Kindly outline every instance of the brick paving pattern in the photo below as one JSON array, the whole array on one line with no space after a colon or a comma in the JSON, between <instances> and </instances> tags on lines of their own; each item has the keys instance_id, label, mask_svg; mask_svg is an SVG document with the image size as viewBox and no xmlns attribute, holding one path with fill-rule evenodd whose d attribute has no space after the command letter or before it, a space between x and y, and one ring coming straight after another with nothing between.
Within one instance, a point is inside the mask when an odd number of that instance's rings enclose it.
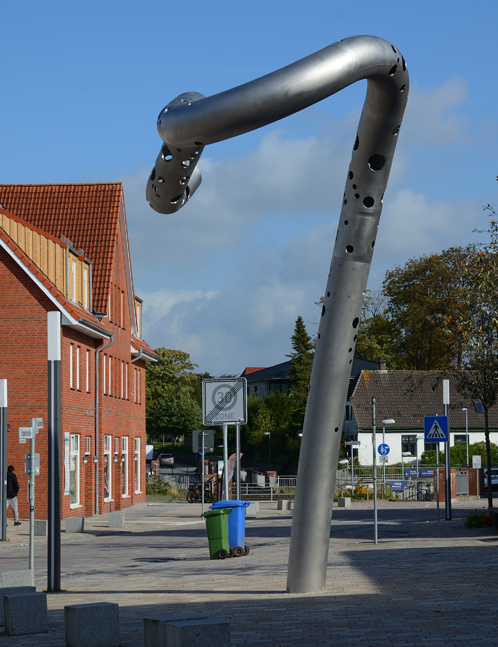
<instances>
[{"instance_id":1,"label":"brick paving pattern","mask_svg":"<svg viewBox=\"0 0 498 647\"><path fill-rule=\"evenodd\" d=\"M126 510L124 529L109 529L105 516L86 519L84 534L62 534L61 577L62 593L48 594L49 630L46 634L11 636L0 635L1 647L64 647L64 605L105 601L119 604L121 646L143 647L143 617L184 613L231 621L231 645L286 647L296 646L437 647L498 645L496 574L498 565L498 528L466 529L461 518L470 510L484 508L486 500L458 499L452 505L452 521L446 521L443 503L438 522L436 504L427 502L379 502L378 519L379 544L374 544L373 502L353 503L351 508L334 508L330 544L327 590L317 594L285 594L292 511L278 511L276 502L260 503L260 513L246 520L246 544L251 548L249 556L221 561L209 560L208 543L200 504L165 504L153 501ZM0 544L0 571L25 570L28 566L29 523L25 520L20 527L8 527L9 541ZM47 538L35 537L35 583L39 592L47 588Z\"/></svg>"}]
</instances>

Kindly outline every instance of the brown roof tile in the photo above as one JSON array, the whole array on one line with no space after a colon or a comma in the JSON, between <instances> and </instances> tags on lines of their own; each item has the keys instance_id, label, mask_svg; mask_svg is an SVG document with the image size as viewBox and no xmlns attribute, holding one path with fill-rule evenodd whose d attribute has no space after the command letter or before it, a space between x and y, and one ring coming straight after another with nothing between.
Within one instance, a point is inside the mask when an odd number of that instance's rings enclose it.
<instances>
[{"instance_id":1,"label":"brown roof tile","mask_svg":"<svg viewBox=\"0 0 498 647\"><path fill-rule=\"evenodd\" d=\"M57 238L64 236L70 240L76 249L82 249L93 264L93 303L95 311L106 312L120 210L123 202L123 189L121 183L103 183L99 184L38 185L0 185L0 205L35 227L39 228Z\"/></svg>"},{"instance_id":2,"label":"brown roof tile","mask_svg":"<svg viewBox=\"0 0 498 647\"><path fill-rule=\"evenodd\" d=\"M456 381L452 375L444 375L438 372L422 371L362 371L351 398L355 416L360 430L370 430L372 426L372 397L375 397L376 409L376 422L377 428L381 427L383 419L395 419L395 424L389 427L391 431L397 429L424 431L424 416L444 415L442 395L442 379L448 379L450 388L449 423L451 428L465 429L465 414L461 409L467 406L469 428L482 429L484 424L483 414L477 413L473 402L459 393L456 388ZM490 409L490 425L494 428L498 428L498 405Z\"/></svg>"}]
</instances>

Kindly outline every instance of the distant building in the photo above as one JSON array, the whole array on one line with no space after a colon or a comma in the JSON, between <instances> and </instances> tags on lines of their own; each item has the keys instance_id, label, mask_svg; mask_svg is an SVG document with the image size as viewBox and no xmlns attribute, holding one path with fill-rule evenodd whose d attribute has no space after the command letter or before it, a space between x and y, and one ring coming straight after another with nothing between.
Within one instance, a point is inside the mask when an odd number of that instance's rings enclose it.
<instances>
[{"instance_id":1,"label":"distant building","mask_svg":"<svg viewBox=\"0 0 498 647\"><path fill-rule=\"evenodd\" d=\"M246 377L248 395L254 395L262 399L272 393L281 393L285 396L289 391L290 360L267 368L254 368L248 367L242 372L241 377ZM343 429L343 435L348 438L355 436L357 432L357 426L354 420L351 406L349 399L354 389L360 374L365 370L376 370L385 365L381 362L375 362L355 357L352 366L348 390L348 401L346 405Z\"/></svg>"},{"instance_id":2,"label":"distant building","mask_svg":"<svg viewBox=\"0 0 498 647\"><path fill-rule=\"evenodd\" d=\"M450 395L449 415L450 445L467 444L467 430L469 445L484 441L484 417L482 411L482 405L466 398L457 391L454 376L444 376L440 373L427 371L408 371L362 370L350 399L356 431L354 438L361 442L357 453L360 464L371 465L373 461L372 432L372 397L375 397L376 417L377 445L381 444L384 426L385 444L389 445L388 464L394 464L402 462L402 453L412 455L403 457L405 464L415 464L425 450L435 449L436 444L424 442L424 417L429 416L444 415L444 409L442 391L442 379L449 379ZM494 406L490 411L491 442L498 443L498 407ZM394 424L383 425L382 420L395 420Z\"/></svg>"},{"instance_id":3,"label":"distant building","mask_svg":"<svg viewBox=\"0 0 498 647\"><path fill-rule=\"evenodd\" d=\"M0 185L0 378L8 380L8 464L15 465L21 488L19 503L21 518L28 518L27 477L24 473L24 459L30 444L19 444L18 427L29 426L31 418L43 418L44 426L36 437L36 452L40 454L40 475L36 477L36 518L47 518L48 446L47 313L57 311L61 317L61 380L62 516L88 516L122 509L145 499L145 362L157 360L154 352L142 339L142 302L134 293L123 190L121 183L108 184L36 185Z\"/></svg>"}]
</instances>

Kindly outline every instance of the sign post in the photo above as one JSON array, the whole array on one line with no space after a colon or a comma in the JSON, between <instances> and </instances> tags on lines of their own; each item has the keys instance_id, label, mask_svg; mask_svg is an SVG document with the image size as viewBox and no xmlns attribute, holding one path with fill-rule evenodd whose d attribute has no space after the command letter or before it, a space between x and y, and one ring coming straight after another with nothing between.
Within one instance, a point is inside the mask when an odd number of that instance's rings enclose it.
<instances>
[{"instance_id":1,"label":"sign post","mask_svg":"<svg viewBox=\"0 0 498 647\"><path fill-rule=\"evenodd\" d=\"M52 311L47 313L48 365L48 530L47 553L47 591L52 592L60 591L61 556L61 316L59 311Z\"/></svg>"},{"instance_id":2,"label":"sign post","mask_svg":"<svg viewBox=\"0 0 498 647\"><path fill-rule=\"evenodd\" d=\"M223 459L224 463L223 478L223 489L225 498L228 498L228 424L236 425L240 431L240 424L247 424L247 380L243 378L230 378L226 379L209 379L203 380L202 402L203 406L203 424L208 425L222 425L223 433ZM240 482L240 461L237 467L236 482ZM241 455L237 446L237 456Z\"/></svg>"},{"instance_id":3,"label":"sign post","mask_svg":"<svg viewBox=\"0 0 498 647\"><path fill-rule=\"evenodd\" d=\"M4 503L6 499L7 461L7 379L0 379L0 503L0 540L4 541L7 537L6 531L7 527L6 520L6 507Z\"/></svg>"},{"instance_id":4,"label":"sign post","mask_svg":"<svg viewBox=\"0 0 498 647\"><path fill-rule=\"evenodd\" d=\"M436 443L436 491L437 513L437 519L439 522L439 442L447 442L449 434L448 421L447 416L426 416L424 419L424 439L425 443Z\"/></svg>"}]
</instances>

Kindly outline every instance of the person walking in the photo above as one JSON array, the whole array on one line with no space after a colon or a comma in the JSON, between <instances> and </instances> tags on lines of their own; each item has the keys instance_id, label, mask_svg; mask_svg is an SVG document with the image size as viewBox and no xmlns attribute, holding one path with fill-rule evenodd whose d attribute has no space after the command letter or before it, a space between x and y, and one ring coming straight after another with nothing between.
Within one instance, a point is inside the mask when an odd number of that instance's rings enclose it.
<instances>
[{"instance_id":1,"label":"person walking","mask_svg":"<svg viewBox=\"0 0 498 647\"><path fill-rule=\"evenodd\" d=\"M14 517L14 525L17 526L22 524L19 520L18 507L17 495L19 490L19 486L18 482L17 477L14 472L16 468L12 465L9 465L7 475L7 508L10 506L12 509Z\"/></svg>"}]
</instances>

